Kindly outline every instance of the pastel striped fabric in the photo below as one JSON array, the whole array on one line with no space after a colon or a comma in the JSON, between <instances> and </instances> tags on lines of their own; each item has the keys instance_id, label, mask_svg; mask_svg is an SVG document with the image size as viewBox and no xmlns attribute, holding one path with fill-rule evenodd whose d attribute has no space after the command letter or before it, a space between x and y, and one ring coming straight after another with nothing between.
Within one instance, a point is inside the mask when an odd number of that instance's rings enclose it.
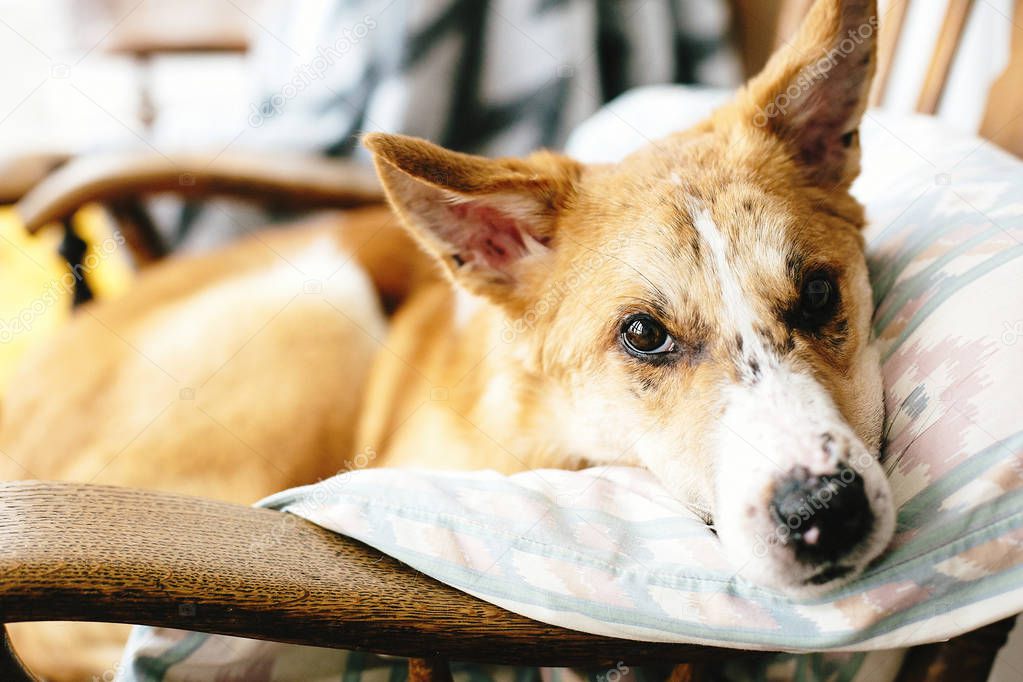
<instances>
[{"instance_id":1,"label":"pastel striped fabric","mask_svg":"<svg viewBox=\"0 0 1023 682\"><path fill-rule=\"evenodd\" d=\"M886 679L899 664L894 649L957 635L1023 610L1023 301L1023 168L1018 161L970 136L951 133L927 119L895 119L871 111L862 131L866 172L855 190L868 206L870 257L877 307L875 328L883 348L887 418L886 462L899 504L897 536L891 548L857 582L820 598L795 602L739 579L710 532L642 470L627 468L529 472L507 477L488 472L440 473L373 469L349 471L318 484L277 494L264 503L359 539L448 584L535 619L593 633L643 639L822 654L727 664L719 672L722 679L765 679L770 676L828 679ZM137 629L121 671L125 679L180 680L200 669L217 673L200 679L237 679L239 669L260 671L244 679L319 679L311 672L294 675L301 666L319 666L327 680L346 668L355 680L400 675L403 663L385 658L160 630ZM623 671L568 672L462 667L460 679L585 679ZM630 670L637 679L659 679L659 672Z\"/></svg>"}]
</instances>

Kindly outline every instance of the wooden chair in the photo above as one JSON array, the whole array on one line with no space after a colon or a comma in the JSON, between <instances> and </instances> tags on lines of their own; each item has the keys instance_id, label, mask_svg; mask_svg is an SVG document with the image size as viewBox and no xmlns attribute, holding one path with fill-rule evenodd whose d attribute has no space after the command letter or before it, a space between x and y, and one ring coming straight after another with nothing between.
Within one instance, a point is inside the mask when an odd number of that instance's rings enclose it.
<instances>
[{"instance_id":1,"label":"wooden chair","mask_svg":"<svg viewBox=\"0 0 1023 682\"><path fill-rule=\"evenodd\" d=\"M76 620L135 623L410 657L410 680L449 680L447 660L520 665L575 666L678 664L672 680L696 680L701 663L755 654L693 645L652 644L588 635L532 621L438 583L360 543L302 521L282 526L277 512L163 493L82 484L19 482L0 486L0 623L40 620ZM156 191L172 191L197 199L220 195L240 196L280 206L341 208L382 201L380 190L370 171L340 162L298 158L269 164L234 156L213 160L199 157L97 158L70 163L26 195L17 207L30 230L55 220L67 222L80 204L97 201L116 203ZM899 681L984 679L1015 621L1008 619L947 642L914 648L904 659ZM143 265L160 256L144 246L152 235L143 223L121 222L135 231L128 242ZM33 680L6 646L0 646L0 681ZM252 549L266 537L274 537L273 552Z\"/></svg>"},{"instance_id":2,"label":"wooden chair","mask_svg":"<svg viewBox=\"0 0 1023 682\"><path fill-rule=\"evenodd\" d=\"M206 0L149 0L143 3L131 0L81 0L68 4L73 26L97 26L97 31L77 33L81 49L131 59L139 68L137 118L148 127L155 116L152 100L152 60L162 56L182 54L244 54L251 46L250 34L257 21L251 16L257 12L262 0L234 0L228 3L211 3ZM73 158L70 152L57 150L0 158L0 204L12 203L57 168Z\"/></svg>"},{"instance_id":3,"label":"wooden chair","mask_svg":"<svg viewBox=\"0 0 1023 682\"><path fill-rule=\"evenodd\" d=\"M588 635L539 623L511 613L436 582L362 544L301 521L283 527L276 512L163 493L80 484L23 482L0 484L0 622L75 620L136 623L404 656L410 658L410 680L448 680L447 660L524 665L573 666L658 663L678 664L672 680L696 680L701 663L754 654L692 645L653 644ZM17 208L31 233L54 221L70 225L72 214L87 202L103 202L117 219L140 267L165 255L148 216L139 211L139 196L166 191L197 199L220 195L239 196L281 207L348 207L383 200L379 188L369 172L341 162L304 158L266 160L249 156L149 156L93 157L71 161L23 196ZM984 680L1015 619L1007 619L952 640L911 649L903 663L898 680ZM992 90L982 134L1023 155L1023 121L1014 108L1023 105L1018 84L1023 73L1023 32L1016 26L1010 67ZM940 100L971 1L952 0L918 108L933 111ZM882 97L908 0L896 0L882 22L880 70L875 98ZM32 679L6 645L0 647L0 680ZM810 0L780 1L779 35L785 35ZM254 551L253 540L273 535L274 552ZM1023 0L1016 0L1016 17L1023 17ZM735 0L740 9L752 0ZM756 56L746 60L755 69Z\"/></svg>"},{"instance_id":4,"label":"wooden chair","mask_svg":"<svg viewBox=\"0 0 1023 682\"><path fill-rule=\"evenodd\" d=\"M447 660L515 665L609 667L616 665L677 664L672 680L695 680L700 663L752 654L695 645L647 643L590 635L536 622L447 587L354 540L340 536L302 520L283 525L277 512L170 494L104 486L63 483L20 482L0 484L0 623L41 620L70 620L136 623L319 646L368 651L410 657L410 680L448 680ZM905 660L899 680L983 680L1013 623L1010 618L946 643L915 648ZM0 645L0 679L9 682L34 680L7 647ZM258 541L273 537L273 551L266 551Z\"/></svg>"}]
</instances>

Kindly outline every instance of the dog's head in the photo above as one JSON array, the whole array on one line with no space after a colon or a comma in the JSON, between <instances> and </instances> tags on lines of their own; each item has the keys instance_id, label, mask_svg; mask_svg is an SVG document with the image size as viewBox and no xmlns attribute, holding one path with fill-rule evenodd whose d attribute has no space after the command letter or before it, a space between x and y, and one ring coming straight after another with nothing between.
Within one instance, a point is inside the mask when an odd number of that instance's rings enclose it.
<instances>
[{"instance_id":1,"label":"dog's head","mask_svg":"<svg viewBox=\"0 0 1023 682\"><path fill-rule=\"evenodd\" d=\"M560 447L599 461L642 461L678 497L705 512L745 576L797 593L833 586L857 573L888 544L894 525L891 492L876 459L883 418L879 358L871 342L872 301L862 239L863 210L847 191L859 170L858 128L874 67L876 8L874 0L818 0L796 38L726 106L694 129L654 142L614 166L591 167L545 151L523 159L491 160L454 153L412 138L376 134L366 137L389 197L408 228L460 286L503 311L506 340L514 345L524 368L542 378L545 394L537 398L557 421Z\"/></svg>"}]
</instances>

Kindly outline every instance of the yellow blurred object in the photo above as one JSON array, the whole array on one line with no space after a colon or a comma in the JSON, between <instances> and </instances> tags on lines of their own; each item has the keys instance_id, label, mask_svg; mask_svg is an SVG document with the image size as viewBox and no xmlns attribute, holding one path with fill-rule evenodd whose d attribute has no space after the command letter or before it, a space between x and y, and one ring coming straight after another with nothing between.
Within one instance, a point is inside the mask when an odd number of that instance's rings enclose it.
<instances>
[{"instance_id":1,"label":"yellow blurred object","mask_svg":"<svg viewBox=\"0 0 1023 682\"><path fill-rule=\"evenodd\" d=\"M128 257L124 237L115 229L106 212L99 205L93 204L82 208L75 216L75 228L78 235L87 242L88 248L83 258L83 264L86 269L86 277L96 298L103 299L119 296L127 290L135 274Z\"/></svg>"},{"instance_id":2,"label":"yellow blurred object","mask_svg":"<svg viewBox=\"0 0 1023 682\"><path fill-rule=\"evenodd\" d=\"M0 393L5 388L21 356L32 346L41 342L70 315L74 278L66 263L59 255L58 248L62 238L62 229L55 225L32 237L26 233L14 211L9 207L0 207ZM75 216L75 230L89 244L81 266L85 277L97 299L115 297L127 290L134 275L124 247L124 239L114 228L102 209L97 206L87 206Z\"/></svg>"}]
</instances>

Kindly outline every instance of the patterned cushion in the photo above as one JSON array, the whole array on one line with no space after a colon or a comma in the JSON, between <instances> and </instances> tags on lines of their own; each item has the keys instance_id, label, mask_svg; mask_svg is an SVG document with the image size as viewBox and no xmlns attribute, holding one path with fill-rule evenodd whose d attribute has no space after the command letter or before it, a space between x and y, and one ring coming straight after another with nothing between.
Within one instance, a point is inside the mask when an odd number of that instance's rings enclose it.
<instances>
[{"instance_id":1,"label":"patterned cushion","mask_svg":"<svg viewBox=\"0 0 1023 682\"><path fill-rule=\"evenodd\" d=\"M486 472L444 474L390 470L352 470L319 484L278 494L264 502L362 540L440 580L512 610L543 621L605 635L748 648L799 651L892 649L954 636L1023 610L1023 319L1023 166L1014 158L970 136L953 133L924 118L895 118L871 111L862 130L866 170L855 191L868 206L870 263L877 302L875 330L883 346L887 424L886 462L899 504L897 536L891 548L856 582L821 598L793 601L738 579L710 531L685 511L644 470L624 468L530 472L508 477ZM774 662L790 672L802 666L842 672L843 678L878 679L892 667L883 653L790 658ZM234 640L172 632L139 630L134 641L147 655L159 657L197 636L196 657ZM293 646L245 643L265 655L295 655ZM755 673L732 664L724 673L745 680ZM193 658L188 654L168 669L186 674ZM359 656L360 665L389 666L390 660ZM338 666L350 664L344 654L330 653ZM508 673L491 669L475 672L486 678ZM626 111L615 116L633 129Z\"/></svg>"}]
</instances>

